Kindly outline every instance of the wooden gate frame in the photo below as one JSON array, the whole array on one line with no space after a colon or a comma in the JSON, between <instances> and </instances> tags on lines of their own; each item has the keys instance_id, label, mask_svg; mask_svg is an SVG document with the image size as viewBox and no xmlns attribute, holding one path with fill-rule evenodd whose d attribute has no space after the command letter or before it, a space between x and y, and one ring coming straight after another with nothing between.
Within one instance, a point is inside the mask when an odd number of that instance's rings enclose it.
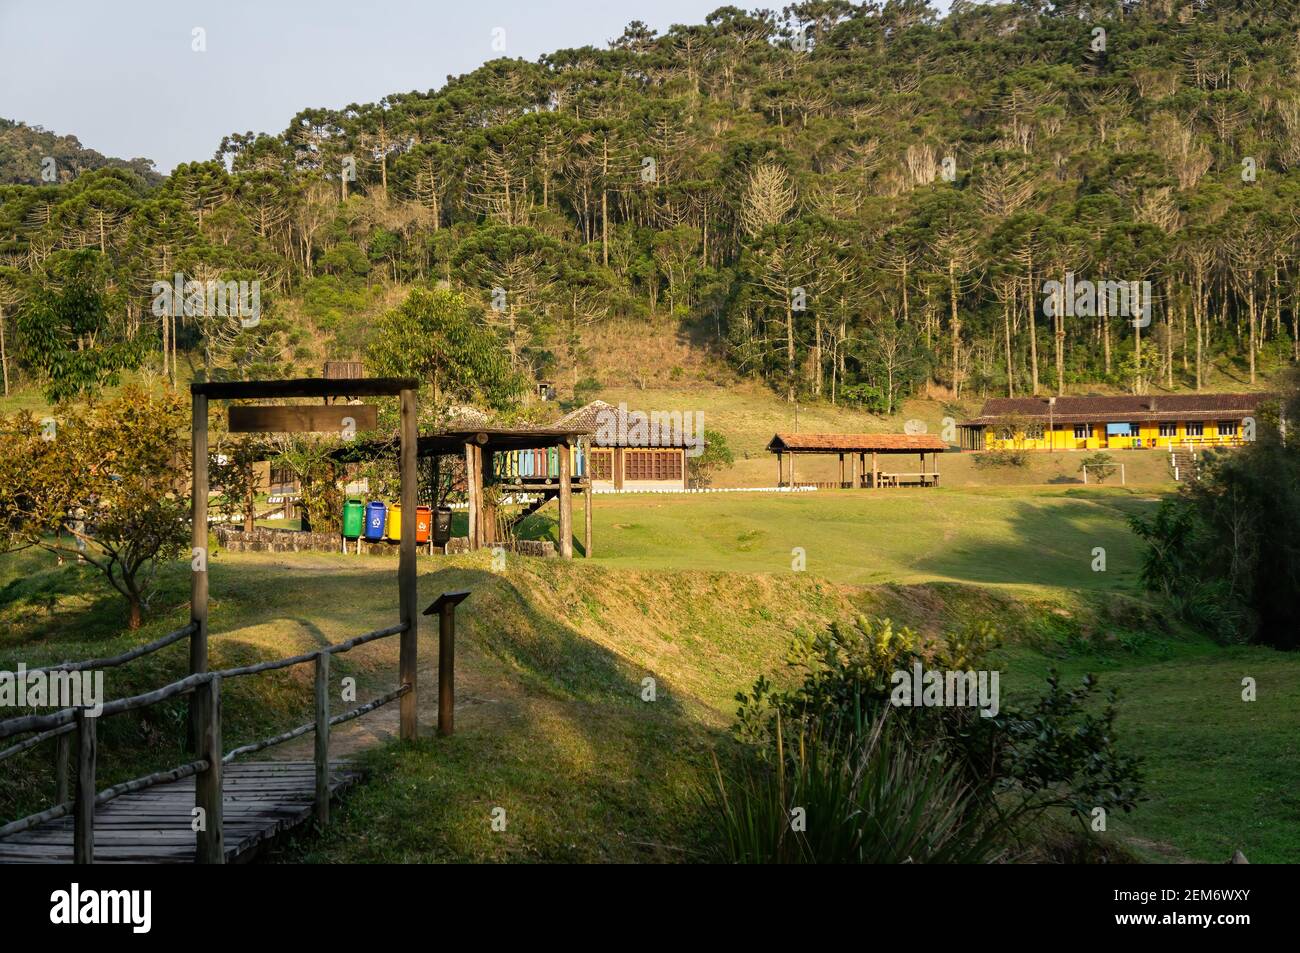
<instances>
[{"instance_id":1,"label":"wooden gate frame","mask_svg":"<svg viewBox=\"0 0 1300 953\"><path fill-rule=\"evenodd\" d=\"M396 396L400 398L400 468L402 518L398 574L400 623L404 626L399 643L399 681L411 687L400 699L400 739L416 740L418 727L416 690L418 631L416 544L417 495L416 474L417 438L417 381L410 378L369 378L335 379L306 378L289 380L198 382L190 384L192 404L192 541L191 608L190 675L209 671L208 634L209 585L208 580L208 400L247 400L289 398L338 398ZM189 738L192 743L201 738L202 717L198 703L190 701Z\"/></svg>"}]
</instances>

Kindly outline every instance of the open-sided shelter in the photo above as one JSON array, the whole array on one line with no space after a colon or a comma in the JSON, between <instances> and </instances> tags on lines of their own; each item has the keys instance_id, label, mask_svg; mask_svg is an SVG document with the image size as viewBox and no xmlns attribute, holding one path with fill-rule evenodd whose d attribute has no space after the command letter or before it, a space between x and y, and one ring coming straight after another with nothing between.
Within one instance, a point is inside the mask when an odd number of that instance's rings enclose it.
<instances>
[{"instance_id":1,"label":"open-sided shelter","mask_svg":"<svg viewBox=\"0 0 1300 953\"><path fill-rule=\"evenodd\" d=\"M767 449L776 455L778 464L778 486L796 486L795 464L796 456L814 454L837 454L839 459L839 488L870 488L908 486L938 486L937 454L947 451L949 447L939 437L927 434L787 434L777 433L770 442ZM888 472L880 469L880 456L893 457L913 454L919 456L919 470L900 472L892 463ZM784 473L784 458L789 456L789 477ZM850 466L846 474L846 457ZM870 468L866 463L870 454Z\"/></svg>"}]
</instances>

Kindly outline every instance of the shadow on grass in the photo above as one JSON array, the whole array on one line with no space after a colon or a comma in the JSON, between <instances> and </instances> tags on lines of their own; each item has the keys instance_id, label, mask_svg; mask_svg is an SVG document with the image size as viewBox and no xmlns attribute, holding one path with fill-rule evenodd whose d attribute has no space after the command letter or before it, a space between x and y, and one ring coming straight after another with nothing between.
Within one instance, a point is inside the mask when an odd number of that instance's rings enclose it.
<instances>
[{"instance_id":1,"label":"shadow on grass","mask_svg":"<svg viewBox=\"0 0 1300 953\"><path fill-rule=\"evenodd\" d=\"M1013 506L1007 524L1014 541L997 541L967 537L954 546L940 547L915 562L915 569L977 584L1020 584L1088 590L1134 591L1140 558L1138 541L1124 522L1115 519L1115 511L1123 515L1150 507L1149 501L1106 494L1095 498L1083 495L1089 492L1081 489L1067 494L1070 501L1046 508L1019 501ZM1104 550L1104 569L1094 568L1100 566L1098 549Z\"/></svg>"},{"instance_id":2,"label":"shadow on grass","mask_svg":"<svg viewBox=\"0 0 1300 953\"><path fill-rule=\"evenodd\" d=\"M364 758L375 773L370 782L349 796L336 825L318 842L300 839L278 859L324 861L536 860L540 861L679 860L703 857L706 824L700 796L712 770L712 754L726 735L695 720L667 675L640 667L585 637L505 576L475 569L451 567L421 576L421 600L451 589L469 589L472 594L458 612L458 657L472 660L479 694L492 699L458 697L458 730L453 738L423 738L415 744L390 742ZM499 809L505 830L493 830L493 812ZM647 700L647 679L654 679L654 701Z\"/></svg>"}]
</instances>

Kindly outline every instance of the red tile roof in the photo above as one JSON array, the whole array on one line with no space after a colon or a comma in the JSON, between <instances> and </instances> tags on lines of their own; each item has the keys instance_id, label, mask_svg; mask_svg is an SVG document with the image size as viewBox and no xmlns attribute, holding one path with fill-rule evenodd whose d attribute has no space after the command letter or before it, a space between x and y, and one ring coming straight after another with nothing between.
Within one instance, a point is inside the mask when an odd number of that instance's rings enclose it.
<instances>
[{"instance_id":1,"label":"red tile roof","mask_svg":"<svg viewBox=\"0 0 1300 953\"><path fill-rule=\"evenodd\" d=\"M808 433L786 434L777 433L767 447L771 452L823 452L827 453L874 452L896 453L941 452L948 450L948 445L937 436L928 434L822 434Z\"/></svg>"}]
</instances>

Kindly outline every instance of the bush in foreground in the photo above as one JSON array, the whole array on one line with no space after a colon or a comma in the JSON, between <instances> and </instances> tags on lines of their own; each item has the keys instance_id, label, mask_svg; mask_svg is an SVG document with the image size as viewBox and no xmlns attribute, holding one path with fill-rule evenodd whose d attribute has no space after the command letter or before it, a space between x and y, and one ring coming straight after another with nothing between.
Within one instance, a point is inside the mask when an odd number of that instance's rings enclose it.
<instances>
[{"instance_id":1,"label":"bush in foreground","mask_svg":"<svg viewBox=\"0 0 1300 953\"><path fill-rule=\"evenodd\" d=\"M736 733L749 747L740 767L729 775L718 770L710 805L721 855L738 862L969 862L1008 859L1024 849L1023 835L1032 821L1050 811L1064 810L1081 819L1091 819L1097 809L1130 811L1140 796L1139 762L1117 751L1114 729L1114 695L1098 710L1093 703L1098 683L1089 675L1078 689L1064 689L1053 671L1044 694L1028 706L992 705L986 716L972 706L915 707L897 704L897 672L908 676L917 662L927 671L974 671L998 641L991 629L982 625L925 645L908 628L895 629L889 621L860 618L850 625L834 624L820 636L795 640L789 661L802 678L790 691L777 691L761 676L750 693L740 693Z\"/></svg>"}]
</instances>

